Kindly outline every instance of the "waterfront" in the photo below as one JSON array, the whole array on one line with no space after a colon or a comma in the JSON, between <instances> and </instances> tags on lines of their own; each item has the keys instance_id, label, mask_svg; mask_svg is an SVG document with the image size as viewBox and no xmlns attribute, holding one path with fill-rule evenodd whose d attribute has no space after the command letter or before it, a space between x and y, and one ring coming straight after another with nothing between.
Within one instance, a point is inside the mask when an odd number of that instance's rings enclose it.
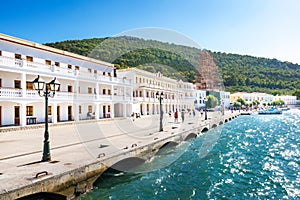
<instances>
[{"instance_id":1,"label":"waterfront","mask_svg":"<svg viewBox=\"0 0 300 200\"><path fill-rule=\"evenodd\" d=\"M113 175L105 174L95 185L94 191L78 198L80 199L298 199L300 196L300 174L299 170L300 154L300 150L299 146L300 140L300 114L299 110L291 110L280 115L260 116L255 114L250 116L242 116L237 119L209 131L203 136L196 139L190 143L185 143L182 145L190 145L182 156L169 166L156 171L138 174L117 174ZM178 148L176 148L173 153L157 156L147 167L154 167L167 159L172 159Z\"/></svg>"}]
</instances>

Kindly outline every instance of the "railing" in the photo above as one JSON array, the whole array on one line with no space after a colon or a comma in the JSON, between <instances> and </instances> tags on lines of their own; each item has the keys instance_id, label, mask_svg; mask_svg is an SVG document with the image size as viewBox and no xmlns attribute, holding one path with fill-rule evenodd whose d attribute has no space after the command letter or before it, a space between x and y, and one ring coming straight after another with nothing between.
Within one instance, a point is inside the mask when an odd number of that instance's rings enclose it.
<instances>
[{"instance_id":1,"label":"railing","mask_svg":"<svg viewBox=\"0 0 300 200\"><path fill-rule=\"evenodd\" d=\"M6 88L2 87L1 89L0 87L0 97L22 97L22 91L21 89L11 88Z\"/></svg>"},{"instance_id":2,"label":"railing","mask_svg":"<svg viewBox=\"0 0 300 200\"><path fill-rule=\"evenodd\" d=\"M106 76L101 75L103 74L85 72L83 71L76 70L60 67L53 65L48 65L41 63L33 62L29 62L23 59L17 59L9 57L4 56L0 56L0 65L8 67L17 68L21 67L29 69L35 70L42 73L45 72L47 73L52 72L56 74L68 76L70 77L71 76L75 78L79 77L79 78L97 81L102 81L110 83L129 84L131 83L131 81L127 79L114 77Z\"/></svg>"}]
</instances>

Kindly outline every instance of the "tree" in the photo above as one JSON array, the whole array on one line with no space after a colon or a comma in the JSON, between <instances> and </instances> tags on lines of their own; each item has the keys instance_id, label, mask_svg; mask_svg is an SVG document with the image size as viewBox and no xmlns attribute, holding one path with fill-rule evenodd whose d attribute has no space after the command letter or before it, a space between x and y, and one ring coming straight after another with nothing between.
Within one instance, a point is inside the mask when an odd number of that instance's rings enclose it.
<instances>
[{"instance_id":1,"label":"tree","mask_svg":"<svg viewBox=\"0 0 300 200\"><path fill-rule=\"evenodd\" d=\"M242 98L238 98L236 101L240 103L242 105L246 105L246 101Z\"/></svg>"},{"instance_id":2,"label":"tree","mask_svg":"<svg viewBox=\"0 0 300 200\"><path fill-rule=\"evenodd\" d=\"M240 107L241 105L241 103L236 101L233 103L233 107Z\"/></svg>"},{"instance_id":3,"label":"tree","mask_svg":"<svg viewBox=\"0 0 300 200\"><path fill-rule=\"evenodd\" d=\"M205 102L207 108L215 108L218 104L218 100L215 96L211 95L209 95L205 98L207 98L206 104Z\"/></svg>"}]
</instances>

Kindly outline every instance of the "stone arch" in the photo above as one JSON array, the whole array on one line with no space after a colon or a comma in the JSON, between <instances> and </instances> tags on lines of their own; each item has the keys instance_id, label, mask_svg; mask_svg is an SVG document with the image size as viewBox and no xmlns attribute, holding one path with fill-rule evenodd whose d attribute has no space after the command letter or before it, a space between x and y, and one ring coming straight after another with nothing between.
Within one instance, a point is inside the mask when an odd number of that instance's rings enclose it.
<instances>
[{"instance_id":1,"label":"stone arch","mask_svg":"<svg viewBox=\"0 0 300 200\"><path fill-rule=\"evenodd\" d=\"M55 193L45 192L39 192L41 193L37 193L26 196L19 198L17 199L20 200L26 200L39 199L60 200L67 200L67 197L63 195Z\"/></svg>"},{"instance_id":2,"label":"stone arch","mask_svg":"<svg viewBox=\"0 0 300 200\"><path fill-rule=\"evenodd\" d=\"M193 133L191 133L184 139L185 141L196 138L197 136L197 134Z\"/></svg>"},{"instance_id":3,"label":"stone arch","mask_svg":"<svg viewBox=\"0 0 300 200\"><path fill-rule=\"evenodd\" d=\"M206 126L205 128L203 128L201 132L204 133L202 132L207 132L209 130Z\"/></svg>"},{"instance_id":4,"label":"stone arch","mask_svg":"<svg viewBox=\"0 0 300 200\"><path fill-rule=\"evenodd\" d=\"M137 167L146 162L145 161L145 160L141 158L135 157L128 157L130 158L126 158L117 162L110 167L109 166L108 170L111 169L119 171L128 171L132 170Z\"/></svg>"},{"instance_id":5,"label":"stone arch","mask_svg":"<svg viewBox=\"0 0 300 200\"><path fill-rule=\"evenodd\" d=\"M173 141L169 141L167 142L161 146L156 154L162 154L165 150L169 149L178 145L179 144Z\"/></svg>"}]
</instances>

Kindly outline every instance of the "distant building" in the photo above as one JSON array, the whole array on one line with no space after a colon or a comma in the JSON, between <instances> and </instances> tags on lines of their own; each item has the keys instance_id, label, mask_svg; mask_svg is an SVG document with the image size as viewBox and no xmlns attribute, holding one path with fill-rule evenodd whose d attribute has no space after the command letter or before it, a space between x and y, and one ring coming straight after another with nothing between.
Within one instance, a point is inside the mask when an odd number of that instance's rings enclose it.
<instances>
[{"instance_id":1,"label":"distant building","mask_svg":"<svg viewBox=\"0 0 300 200\"><path fill-rule=\"evenodd\" d=\"M202 90L196 90L195 93L195 107L196 109L200 109L205 107L205 101L204 101L206 98L206 91Z\"/></svg>"},{"instance_id":2,"label":"distant building","mask_svg":"<svg viewBox=\"0 0 300 200\"><path fill-rule=\"evenodd\" d=\"M273 100L274 96L269 94L263 93L258 93L256 92L252 93L240 92L236 92L238 93L231 94L230 97L230 102L233 103L239 98L243 98L246 102L248 104L252 103L254 100L258 100L260 103L261 104L265 103L266 104L271 103Z\"/></svg>"},{"instance_id":3,"label":"distant building","mask_svg":"<svg viewBox=\"0 0 300 200\"><path fill-rule=\"evenodd\" d=\"M296 96L292 96L286 95L284 96L274 96L274 101L281 100L283 100L286 106L287 105L296 105L299 101Z\"/></svg>"},{"instance_id":4,"label":"distant building","mask_svg":"<svg viewBox=\"0 0 300 200\"><path fill-rule=\"evenodd\" d=\"M163 112L167 113L169 112L173 112L177 109L178 110L184 109L189 110L194 109L194 100L195 92L193 83L184 82L181 80L178 81L164 76L159 72L157 73L153 73L142 70L135 68L124 69L118 70L118 76L126 79L130 79L132 83L133 93L132 92L133 99L132 112L136 113L140 113L142 115L151 115L159 113L159 101L156 97L156 93L164 93L164 100L162 101L163 107Z\"/></svg>"}]
</instances>

